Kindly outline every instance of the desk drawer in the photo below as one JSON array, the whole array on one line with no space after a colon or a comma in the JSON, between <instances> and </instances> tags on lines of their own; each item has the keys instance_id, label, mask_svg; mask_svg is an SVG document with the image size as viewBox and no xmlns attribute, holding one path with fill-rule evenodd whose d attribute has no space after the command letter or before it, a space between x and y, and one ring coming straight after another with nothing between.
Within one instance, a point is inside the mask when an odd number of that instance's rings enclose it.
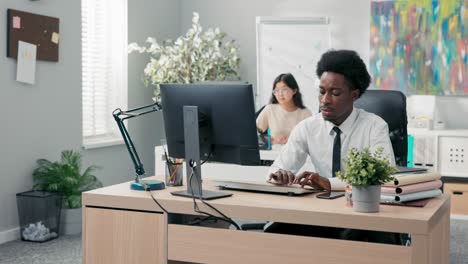
<instances>
[{"instance_id":1,"label":"desk drawer","mask_svg":"<svg viewBox=\"0 0 468 264\"><path fill-rule=\"evenodd\" d=\"M192 226L168 224L168 260L186 261L200 263L303 263L311 263L311 258L324 263L347 263L374 264L377 257L380 264L411 263L411 247L350 241L286 235L212 228ZM362 254L362 248L366 248L367 254Z\"/></svg>"},{"instance_id":2,"label":"desk drawer","mask_svg":"<svg viewBox=\"0 0 468 264\"><path fill-rule=\"evenodd\" d=\"M444 186L444 193L449 194L451 197L451 214L464 214L468 215L468 183L445 183Z\"/></svg>"}]
</instances>

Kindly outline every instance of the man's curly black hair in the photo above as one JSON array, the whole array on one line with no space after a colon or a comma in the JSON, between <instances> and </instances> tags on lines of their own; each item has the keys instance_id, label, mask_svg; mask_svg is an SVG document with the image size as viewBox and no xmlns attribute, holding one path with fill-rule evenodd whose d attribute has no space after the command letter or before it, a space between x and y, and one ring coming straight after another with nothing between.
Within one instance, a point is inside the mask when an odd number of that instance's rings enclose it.
<instances>
[{"instance_id":1,"label":"man's curly black hair","mask_svg":"<svg viewBox=\"0 0 468 264\"><path fill-rule=\"evenodd\" d=\"M332 72L344 75L345 79L347 83L351 89L359 89L360 91L359 97L366 91L369 86L371 82L371 78L368 72L365 64L356 52L351 50L329 50L323 54L317 65L316 73L319 79L324 72Z\"/></svg>"}]
</instances>

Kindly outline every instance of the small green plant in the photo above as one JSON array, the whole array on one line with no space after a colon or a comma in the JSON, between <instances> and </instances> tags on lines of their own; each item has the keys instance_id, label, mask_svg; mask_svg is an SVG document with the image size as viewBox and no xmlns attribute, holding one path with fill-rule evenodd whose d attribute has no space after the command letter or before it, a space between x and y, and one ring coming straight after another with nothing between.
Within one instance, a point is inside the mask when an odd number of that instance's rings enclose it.
<instances>
[{"instance_id":1,"label":"small green plant","mask_svg":"<svg viewBox=\"0 0 468 264\"><path fill-rule=\"evenodd\" d=\"M342 180L353 186L358 186L381 185L395 178L391 175L397 171L397 169L391 166L388 158L382 157L383 149L384 148L380 147L372 155L368 148L363 149L361 153L355 148L350 149L349 152L345 158L345 174L337 171L337 177Z\"/></svg>"},{"instance_id":2,"label":"small green plant","mask_svg":"<svg viewBox=\"0 0 468 264\"><path fill-rule=\"evenodd\" d=\"M37 167L33 173L34 186L33 189L43 191L58 192L64 196L64 208L77 208L81 207L81 196L82 192L100 187L102 187L102 184L93 173L98 167L93 165L85 169L85 170L81 175L81 153L71 150L64 150L61 155L61 161L52 162L46 159L37 159Z\"/></svg>"}]
</instances>

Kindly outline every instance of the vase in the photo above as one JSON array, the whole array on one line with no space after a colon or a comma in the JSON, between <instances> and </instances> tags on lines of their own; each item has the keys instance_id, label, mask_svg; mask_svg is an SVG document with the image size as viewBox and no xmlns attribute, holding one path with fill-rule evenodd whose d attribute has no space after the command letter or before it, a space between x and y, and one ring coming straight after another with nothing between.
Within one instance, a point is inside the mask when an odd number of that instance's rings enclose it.
<instances>
[{"instance_id":1,"label":"vase","mask_svg":"<svg viewBox=\"0 0 468 264\"><path fill-rule=\"evenodd\" d=\"M359 212L370 213L379 212L380 199L381 189L381 185L372 185L370 186L352 186L352 191L353 207L354 211Z\"/></svg>"},{"instance_id":2,"label":"vase","mask_svg":"<svg viewBox=\"0 0 468 264\"><path fill-rule=\"evenodd\" d=\"M81 207L79 208L70 209L68 208L62 208L61 214L60 227L60 234L63 235L73 235L81 233L82 229L82 209Z\"/></svg>"}]
</instances>

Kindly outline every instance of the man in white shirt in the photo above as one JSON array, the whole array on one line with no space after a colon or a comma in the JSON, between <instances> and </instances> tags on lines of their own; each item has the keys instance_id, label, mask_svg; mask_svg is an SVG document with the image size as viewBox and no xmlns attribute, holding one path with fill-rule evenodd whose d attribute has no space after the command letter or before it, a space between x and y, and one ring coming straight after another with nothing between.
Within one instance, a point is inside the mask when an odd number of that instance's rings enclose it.
<instances>
[{"instance_id":1,"label":"man in white shirt","mask_svg":"<svg viewBox=\"0 0 468 264\"><path fill-rule=\"evenodd\" d=\"M271 167L268 179L274 183L284 185L299 184L303 186L307 185L317 188L328 190L344 190L345 183L333 176L338 171L343 171L344 165L343 159L351 148L361 149L368 148L373 152L379 147L383 147L384 151L383 156L387 156L392 165L395 165L394 155L386 122L377 115L353 107L353 103L365 92L370 83L370 76L363 61L356 52L347 50L334 50L324 53L317 65L316 74L320 78L319 93L320 108L321 112L300 122L293 130L287 143ZM300 175L294 176L305 162L308 155L317 171L313 172L305 172Z\"/></svg>"},{"instance_id":2,"label":"man in white shirt","mask_svg":"<svg viewBox=\"0 0 468 264\"><path fill-rule=\"evenodd\" d=\"M362 149L368 148L373 152L379 147L383 147L384 151L383 156L387 156L392 165L395 165L394 155L389 135L388 126L384 120L373 114L353 107L354 102L365 92L371 82L371 78L363 61L355 51L345 50L332 50L323 54L317 65L316 74L320 78L319 97L321 113L308 118L299 123L292 131L288 141L271 167L268 179L271 183L283 185L299 184L303 187L306 185L325 190L344 190L345 184L333 175L338 171L343 171L344 163L342 158L347 154L350 148ZM280 223L272 223L265 228L265 232L279 233L356 240L366 240L383 243L400 243L398 234L327 227ZM295 175L305 162L308 155L317 171L313 172L304 172L296 177Z\"/></svg>"}]
</instances>

